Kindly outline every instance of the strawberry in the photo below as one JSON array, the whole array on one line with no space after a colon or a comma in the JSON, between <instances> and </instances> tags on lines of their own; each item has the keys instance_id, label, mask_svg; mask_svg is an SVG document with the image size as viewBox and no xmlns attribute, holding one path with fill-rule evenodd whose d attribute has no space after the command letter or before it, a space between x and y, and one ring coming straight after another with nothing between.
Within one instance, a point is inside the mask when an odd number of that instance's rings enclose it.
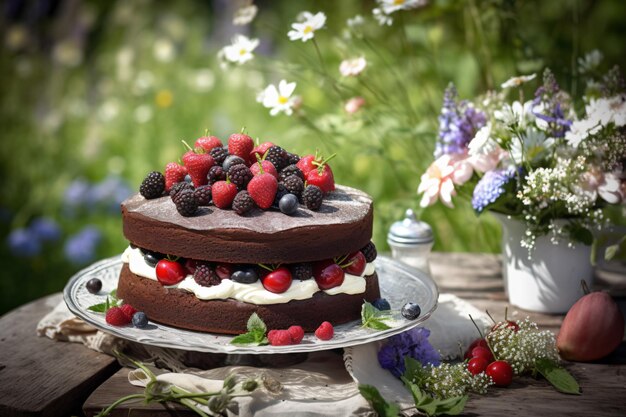
<instances>
[{"instance_id":1,"label":"strawberry","mask_svg":"<svg viewBox=\"0 0 626 417\"><path fill-rule=\"evenodd\" d=\"M306 175L306 180L307 184L312 185L316 185L325 193L335 190L335 186L334 177L331 169L329 165L325 164L316 169L309 171Z\"/></svg>"},{"instance_id":2,"label":"strawberry","mask_svg":"<svg viewBox=\"0 0 626 417\"><path fill-rule=\"evenodd\" d=\"M295 165L301 170L304 175L308 174L308 172L317 168L317 166L313 163L318 159L316 155L306 155L302 157L301 157L299 161Z\"/></svg>"},{"instance_id":3,"label":"strawberry","mask_svg":"<svg viewBox=\"0 0 626 417\"><path fill-rule=\"evenodd\" d=\"M290 345L294 343L292 337L288 330L270 330L267 335L268 340L271 346L276 346Z\"/></svg>"},{"instance_id":4,"label":"strawberry","mask_svg":"<svg viewBox=\"0 0 626 417\"><path fill-rule=\"evenodd\" d=\"M197 148L193 150L190 150L183 155L182 160L190 176L195 187L199 187L208 183L207 175L210 169L214 164L213 156L205 152L203 148Z\"/></svg>"},{"instance_id":5,"label":"strawberry","mask_svg":"<svg viewBox=\"0 0 626 417\"><path fill-rule=\"evenodd\" d=\"M255 176L261 174L261 170L272 175L277 179L279 177L275 167L271 162L266 160L262 160L262 161L255 163L250 166L250 169L254 177Z\"/></svg>"},{"instance_id":6,"label":"strawberry","mask_svg":"<svg viewBox=\"0 0 626 417\"><path fill-rule=\"evenodd\" d=\"M275 198L278 186L277 179L269 173L263 171L263 167L260 167L260 173L251 179L247 186L247 191L259 208L266 210L272 205Z\"/></svg>"},{"instance_id":7,"label":"strawberry","mask_svg":"<svg viewBox=\"0 0 626 417\"><path fill-rule=\"evenodd\" d=\"M215 206L222 209L226 209L230 207L238 191L236 185L228 179L225 181L218 181L212 185L212 196L213 202Z\"/></svg>"},{"instance_id":8,"label":"strawberry","mask_svg":"<svg viewBox=\"0 0 626 417\"><path fill-rule=\"evenodd\" d=\"M254 147L250 153L249 160L250 162L255 161L259 158L263 158L266 152L270 147L275 146L272 142L265 142L261 144Z\"/></svg>"},{"instance_id":9,"label":"strawberry","mask_svg":"<svg viewBox=\"0 0 626 417\"><path fill-rule=\"evenodd\" d=\"M197 139L194 145L196 148L200 147L204 149L208 153L212 149L218 147L222 147L223 145L222 141L215 136L208 135L210 136L203 136Z\"/></svg>"},{"instance_id":10,"label":"strawberry","mask_svg":"<svg viewBox=\"0 0 626 417\"><path fill-rule=\"evenodd\" d=\"M116 326L123 326L128 324L132 321L126 315L120 307L111 307L106 313L105 319L107 323Z\"/></svg>"},{"instance_id":11,"label":"strawberry","mask_svg":"<svg viewBox=\"0 0 626 417\"><path fill-rule=\"evenodd\" d=\"M120 308L125 315L128 320L128 322L132 321L132 319L133 315L138 311L129 304L125 304L120 307Z\"/></svg>"},{"instance_id":12,"label":"strawberry","mask_svg":"<svg viewBox=\"0 0 626 417\"><path fill-rule=\"evenodd\" d=\"M318 339L323 340L331 340L334 334L334 329L332 325L332 324L327 321L324 321L318 328L315 332L315 335Z\"/></svg>"},{"instance_id":13,"label":"strawberry","mask_svg":"<svg viewBox=\"0 0 626 417\"><path fill-rule=\"evenodd\" d=\"M179 182L182 182L187 174L187 168L174 162L169 162L165 167L165 177L166 185L165 189L168 193L173 185Z\"/></svg>"},{"instance_id":14,"label":"strawberry","mask_svg":"<svg viewBox=\"0 0 626 417\"><path fill-rule=\"evenodd\" d=\"M253 139L249 136L243 133L235 133L229 136L228 143L228 150L230 155L236 155L242 158L246 161L249 161L250 154L254 147L254 143Z\"/></svg>"}]
</instances>

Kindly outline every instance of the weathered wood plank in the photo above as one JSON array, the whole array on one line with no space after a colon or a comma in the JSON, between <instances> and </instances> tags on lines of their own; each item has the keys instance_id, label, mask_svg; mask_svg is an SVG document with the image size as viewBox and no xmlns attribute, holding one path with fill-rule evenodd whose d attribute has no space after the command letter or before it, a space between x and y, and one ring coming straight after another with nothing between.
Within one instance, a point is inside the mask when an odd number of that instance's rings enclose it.
<instances>
[{"instance_id":1,"label":"weathered wood plank","mask_svg":"<svg viewBox=\"0 0 626 417\"><path fill-rule=\"evenodd\" d=\"M39 320L63 299L60 293L30 303L8 313L0 318L0 402L0 416L63 416L77 413L85 399L92 391L119 368L115 358L92 351L79 344L57 342L36 335L36 326Z\"/></svg>"}]
</instances>

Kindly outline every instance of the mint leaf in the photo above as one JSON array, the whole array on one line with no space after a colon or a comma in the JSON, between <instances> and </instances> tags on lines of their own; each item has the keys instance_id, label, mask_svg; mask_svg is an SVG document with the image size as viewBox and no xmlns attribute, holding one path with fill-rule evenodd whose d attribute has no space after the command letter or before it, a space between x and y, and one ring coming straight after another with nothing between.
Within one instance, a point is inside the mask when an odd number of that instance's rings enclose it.
<instances>
[{"instance_id":1,"label":"mint leaf","mask_svg":"<svg viewBox=\"0 0 626 417\"><path fill-rule=\"evenodd\" d=\"M384 322L391 319L391 311L383 311L379 310L370 303L365 301L362 306L361 314L362 322L362 326L365 327L371 328L375 330L384 330L392 328Z\"/></svg>"},{"instance_id":2,"label":"mint leaf","mask_svg":"<svg viewBox=\"0 0 626 417\"><path fill-rule=\"evenodd\" d=\"M112 299L117 301L116 290L117 289L113 289L109 294L109 295Z\"/></svg>"},{"instance_id":3,"label":"mint leaf","mask_svg":"<svg viewBox=\"0 0 626 417\"><path fill-rule=\"evenodd\" d=\"M106 303L100 303L88 307L88 310L99 313L106 313L107 309L107 307Z\"/></svg>"},{"instance_id":4,"label":"mint leaf","mask_svg":"<svg viewBox=\"0 0 626 417\"><path fill-rule=\"evenodd\" d=\"M366 327L368 327L377 330L386 330L392 328L379 319L371 319L368 323Z\"/></svg>"},{"instance_id":5,"label":"mint leaf","mask_svg":"<svg viewBox=\"0 0 626 417\"><path fill-rule=\"evenodd\" d=\"M237 336L232 339L229 343L236 345L266 345L269 343L266 335L267 327L260 317L255 313L253 313L248 320L247 325L248 332Z\"/></svg>"},{"instance_id":6,"label":"mint leaf","mask_svg":"<svg viewBox=\"0 0 626 417\"><path fill-rule=\"evenodd\" d=\"M257 338L254 333L244 333L233 338L230 342L231 344L238 345L247 345L256 344L258 343Z\"/></svg>"},{"instance_id":7,"label":"mint leaf","mask_svg":"<svg viewBox=\"0 0 626 417\"><path fill-rule=\"evenodd\" d=\"M568 394L580 395L580 388L578 383L570 373L554 361L546 358L540 358L535 361L536 370L559 391Z\"/></svg>"},{"instance_id":8,"label":"mint leaf","mask_svg":"<svg viewBox=\"0 0 626 417\"><path fill-rule=\"evenodd\" d=\"M256 330L260 330L264 333L268 330L265 324L262 319L258 316L256 312L254 312L250 317L248 320L247 325L247 329L250 333Z\"/></svg>"},{"instance_id":9,"label":"mint leaf","mask_svg":"<svg viewBox=\"0 0 626 417\"><path fill-rule=\"evenodd\" d=\"M457 415L462 412L468 399L467 395L455 397L451 397L446 399L440 399L432 397L420 389L419 386L409 381L405 376L400 377L411 393L414 400L416 409L425 413L430 416L445 415Z\"/></svg>"},{"instance_id":10,"label":"mint leaf","mask_svg":"<svg viewBox=\"0 0 626 417\"><path fill-rule=\"evenodd\" d=\"M398 405L394 403L388 403L374 386L362 384L359 384L358 387L359 391L364 398L369 402L376 413L381 417L397 417L400 413L400 409Z\"/></svg>"}]
</instances>

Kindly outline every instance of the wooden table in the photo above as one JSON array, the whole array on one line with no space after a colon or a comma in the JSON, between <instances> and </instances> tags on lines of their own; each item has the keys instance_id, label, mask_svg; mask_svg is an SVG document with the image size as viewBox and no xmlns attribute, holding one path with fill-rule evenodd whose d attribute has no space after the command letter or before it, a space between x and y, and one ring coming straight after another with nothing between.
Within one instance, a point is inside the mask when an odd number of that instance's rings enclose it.
<instances>
[{"instance_id":1,"label":"wooden table","mask_svg":"<svg viewBox=\"0 0 626 417\"><path fill-rule=\"evenodd\" d=\"M111 357L94 352L78 344L55 342L35 335L36 324L61 298L59 293L24 305L0 318L0 416L38 416L93 415L119 397L141 391L127 384L127 369L121 369ZM518 378L508 389L493 389L487 396L472 396L465 409L466 416L522 416L543 415L626 416L626 343L622 343L615 353L597 363L566 363L567 367L579 382L583 390L582 396L569 396L557 393L544 381L528 377ZM480 254L434 254L431 263L433 274L442 292L452 293L467 300L479 308L501 317L507 304L502 286L500 257L496 255ZM118 408L114 416L152 416L193 415L179 409L156 405L145 406L134 404L131 411L126 407ZM532 313L509 307L509 316L515 318L529 317L543 328L558 332L563 316ZM626 312L626 277L609 277L611 291L616 293L622 310ZM600 281L599 286L608 285Z\"/></svg>"}]
</instances>

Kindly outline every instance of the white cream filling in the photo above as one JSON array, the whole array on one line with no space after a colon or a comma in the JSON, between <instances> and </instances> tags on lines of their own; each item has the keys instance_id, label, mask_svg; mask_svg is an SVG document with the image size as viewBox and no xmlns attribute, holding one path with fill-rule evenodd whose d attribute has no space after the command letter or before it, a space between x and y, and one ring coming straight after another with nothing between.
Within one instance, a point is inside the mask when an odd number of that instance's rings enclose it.
<instances>
[{"instance_id":1,"label":"white cream filling","mask_svg":"<svg viewBox=\"0 0 626 417\"><path fill-rule=\"evenodd\" d=\"M310 298L317 292L321 291L314 279L304 281L294 280L288 290L279 294L268 291L264 288L260 280L251 284L244 284L235 282L229 279L222 280L219 285L205 287L196 283L192 275L188 275L180 282L170 287L183 289L192 293L198 298L203 300L222 299L229 298L257 305L286 303L292 300L302 300ZM365 292L366 286L365 276L372 275L375 271L374 263L368 263L362 275L357 276L346 273L342 285L324 291L327 295L346 294L354 295ZM157 280L155 267L149 266L145 261L140 249L128 247L122 255L122 261L129 264L129 268L133 274L153 280Z\"/></svg>"}]
</instances>

